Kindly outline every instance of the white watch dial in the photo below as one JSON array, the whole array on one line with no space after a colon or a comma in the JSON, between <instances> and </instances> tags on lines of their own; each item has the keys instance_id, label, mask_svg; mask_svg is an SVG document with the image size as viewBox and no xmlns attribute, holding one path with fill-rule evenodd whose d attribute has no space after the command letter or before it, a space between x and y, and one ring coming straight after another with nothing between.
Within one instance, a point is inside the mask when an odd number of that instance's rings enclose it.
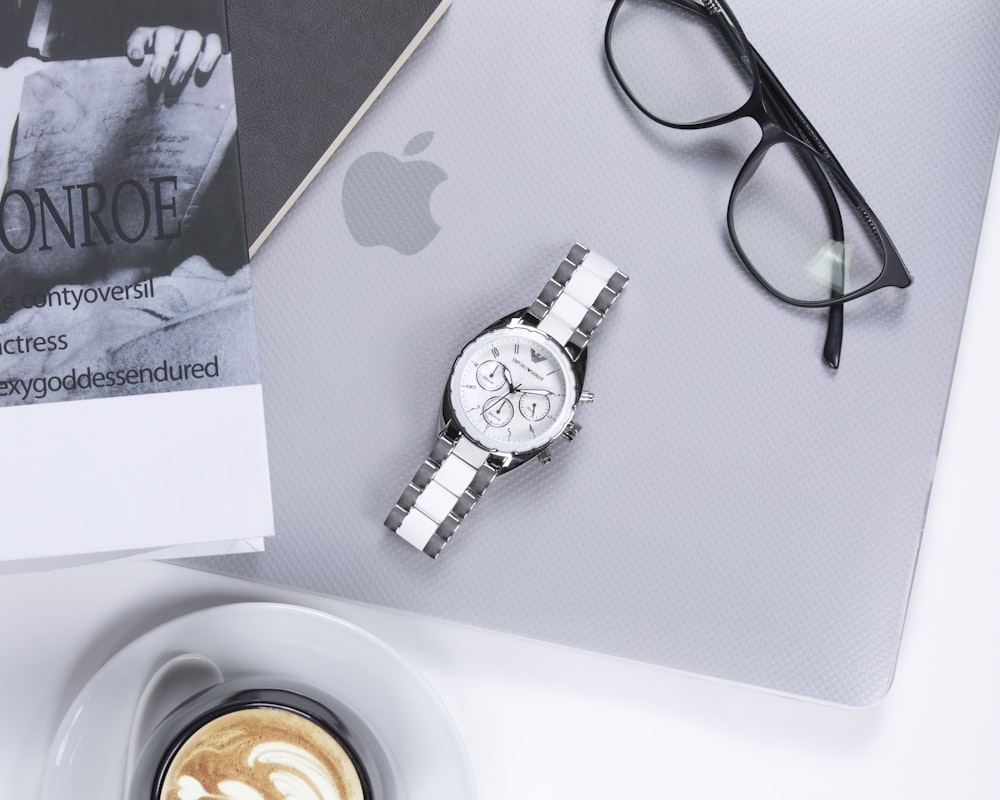
<instances>
[{"instance_id":1,"label":"white watch dial","mask_svg":"<svg viewBox=\"0 0 1000 800\"><path fill-rule=\"evenodd\" d=\"M480 335L467 346L457 360L450 384L450 399L459 424L471 438L487 448L508 452L526 452L540 448L558 436L572 417L576 395L576 378L566 353L552 339L534 329L513 327L496 329Z\"/></svg>"}]
</instances>

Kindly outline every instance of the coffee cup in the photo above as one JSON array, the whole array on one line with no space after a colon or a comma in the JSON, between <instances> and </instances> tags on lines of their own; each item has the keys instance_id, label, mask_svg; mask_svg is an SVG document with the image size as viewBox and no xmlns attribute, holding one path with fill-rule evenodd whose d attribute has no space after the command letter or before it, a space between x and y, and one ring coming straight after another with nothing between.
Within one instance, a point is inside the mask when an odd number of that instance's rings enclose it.
<instances>
[{"instance_id":1,"label":"coffee cup","mask_svg":"<svg viewBox=\"0 0 1000 800\"><path fill-rule=\"evenodd\" d=\"M375 734L347 704L327 692L283 676L245 674L227 678L207 657L186 653L167 660L152 674L136 706L126 768L125 799L133 800L396 800L391 762Z\"/></svg>"}]
</instances>

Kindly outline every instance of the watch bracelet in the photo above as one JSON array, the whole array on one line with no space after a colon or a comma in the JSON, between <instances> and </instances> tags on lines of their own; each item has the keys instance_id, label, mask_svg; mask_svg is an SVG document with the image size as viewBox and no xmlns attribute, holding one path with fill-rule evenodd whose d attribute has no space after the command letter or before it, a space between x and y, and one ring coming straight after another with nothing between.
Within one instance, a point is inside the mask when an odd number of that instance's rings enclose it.
<instances>
[{"instance_id":1,"label":"watch bracelet","mask_svg":"<svg viewBox=\"0 0 1000 800\"><path fill-rule=\"evenodd\" d=\"M462 521L498 473L501 465L498 457L481 448L462 434L452 438L444 431L439 436L430 454L418 470L385 520L386 527L431 557L436 558Z\"/></svg>"},{"instance_id":2,"label":"watch bracelet","mask_svg":"<svg viewBox=\"0 0 1000 800\"><path fill-rule=\"evenodd\" d=\"M573 361L578 360L599 325L630 279L610 262L577 242L567 254L536 300L528 308L522 318L522 322L540 329L557 340L567 351Z\"/></svg>"}]
</instances>

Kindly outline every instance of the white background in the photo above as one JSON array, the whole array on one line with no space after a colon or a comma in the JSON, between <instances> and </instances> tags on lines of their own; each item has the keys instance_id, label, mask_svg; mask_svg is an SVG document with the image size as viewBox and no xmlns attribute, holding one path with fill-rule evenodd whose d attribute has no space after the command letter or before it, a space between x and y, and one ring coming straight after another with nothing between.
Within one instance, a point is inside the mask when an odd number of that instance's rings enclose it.
<instances>
[{"instance_id":1,"label":"white background","mask_svg":"<svg viewBox=\"0 0 1000 800\"><path fill-rule=\"evenodd\" d=\"M1000 193L993 191L894 685L880 705L859 711L828 707L644 665L379 609L264 587L163 564L122 564L0 578L0 773L4 778L4 798L34 798L50 740L66 706L101 663L140 632L179 613L227 601L262 599L296 602L336 613L384 638L429 679L450 710L466 742L483 800L526 798L880 798L1000 798L1000 494L1000 356ZM6 494L0 504L17 502Z\"/></svg>"}]
</instances>

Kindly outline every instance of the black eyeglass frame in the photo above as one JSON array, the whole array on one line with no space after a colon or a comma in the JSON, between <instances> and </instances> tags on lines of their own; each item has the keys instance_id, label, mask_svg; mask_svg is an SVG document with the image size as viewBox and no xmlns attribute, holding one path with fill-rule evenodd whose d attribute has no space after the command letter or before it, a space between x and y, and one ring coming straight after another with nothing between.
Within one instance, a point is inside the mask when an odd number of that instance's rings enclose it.
<instances>
[{"instance_id":1,"label":"black eyeglass frame","mask_svg":"<svg viewBox=\"0 0 1000 800\"><path fill-rule=\"evenodd\" d=\"M625 0L615 0L605 28L605 51L607 62L618 84L632 103L646 116L655 122L670 128L690 130L714 127L747 117L754 119L762 129L762 137L738 173L731 192L727 212L727 224L731 240L746 268L771 294L785 302L800 307L835 307L888 286L904 288L913 283L911 277L884 227L825 143L747 38L726 0L709 0L719 11L714 14L694 0L654 0L681 7L710 19L724 14L724 22L718 26L725 37L736 37L737 51L751 55L744 62L752 72L751 95L741 107L733 111L693 123L676 123L661 118L647 108L631 90L621 73L612 53L611 32L620 9ZM803 148L828 170L878 239L885 255L882 270L873 281L857 290L822 300L804 300L786 295L770 284L746 254L735 231L734 212L735 199L752 176L769 149L778 144L788 144ZM776 104L782 104L812 143L790 131L790 125L769 108L765 98L768 90L775 95Z\"/></svg>"}]
</instances>

